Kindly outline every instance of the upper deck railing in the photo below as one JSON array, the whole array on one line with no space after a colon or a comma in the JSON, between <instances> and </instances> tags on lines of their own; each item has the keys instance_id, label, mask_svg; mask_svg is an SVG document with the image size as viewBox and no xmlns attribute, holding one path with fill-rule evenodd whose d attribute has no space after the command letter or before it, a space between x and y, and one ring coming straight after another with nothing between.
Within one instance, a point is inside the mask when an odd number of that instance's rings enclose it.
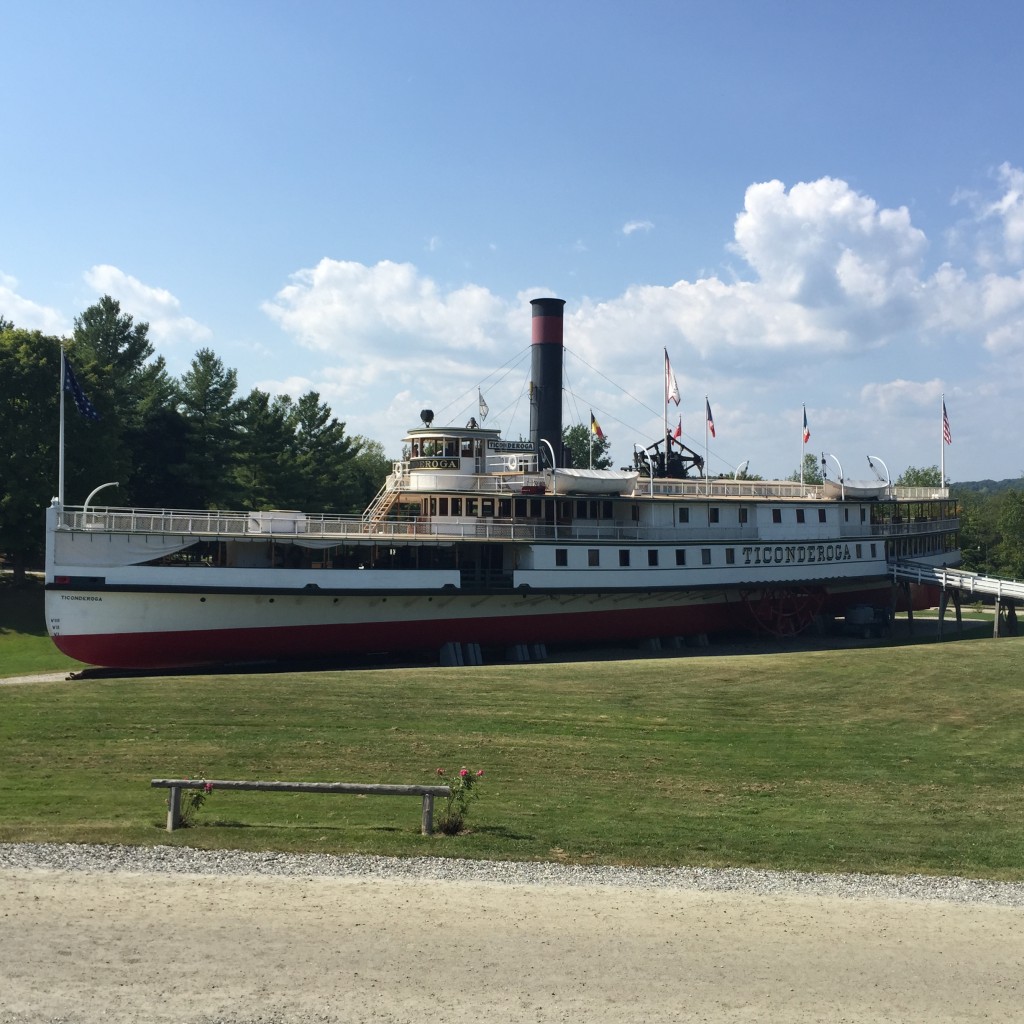
<instances>
[{"instance_id":1,"label":"upper deck railing","mask_svg":"<svg viewBox=\"0 0 1024 1024\"><path fill-rule=\"evenodd\" d=\"M96 534L132 534L169 535L214 540L278 540L327 546L331 542L383 542L389 539L516 541L613 541L694 543L713 542L748 544L797 542L794 534L781 541L778 526L759 528L756 524L724 525L647 526L630 521L581 521L553 524L522 520L397 516L372 521L356 516L311 515L287 510L247 512L163 510L102 507L66 507L58 512L58 528ZM802 543L860 538L884 539L954 531L960 526L957 519L918 519L895 522L867 523L810 524L796 531Z\"/></svg>"}]
</instances>

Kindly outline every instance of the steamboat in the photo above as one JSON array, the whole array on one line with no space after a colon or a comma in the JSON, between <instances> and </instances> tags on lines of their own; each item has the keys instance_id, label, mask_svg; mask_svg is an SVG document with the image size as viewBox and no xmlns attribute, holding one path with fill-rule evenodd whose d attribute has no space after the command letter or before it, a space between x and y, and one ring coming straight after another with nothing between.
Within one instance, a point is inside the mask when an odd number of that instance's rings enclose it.
<instances>
[{"instance_id":1,"label":"steamboat","mask_svg":"<svg viewBox=\"0 0 1024 1024\"><path fill-rule=\"evenodd\" d=\"M428 410L404 439L404 454L371 505L359 517L312 515L297 511L185 511L52 503L46 514L46 620L56 647L75 659L98 666L145 669L412 652L527 652L553 645L695 637L743 630L793 635L823 616L843 617L856 608L894 605L893 564L905 558L932 565L958 565L956 505L943 489L842 490L788 481L707 479L700 456L668 436L637 455L627 470L587 470L567 466L562 444L563 300L547 298L532 301L530 438L514 442L472 420L465 427L436 427Z\"/></svg>"}]
</instances>

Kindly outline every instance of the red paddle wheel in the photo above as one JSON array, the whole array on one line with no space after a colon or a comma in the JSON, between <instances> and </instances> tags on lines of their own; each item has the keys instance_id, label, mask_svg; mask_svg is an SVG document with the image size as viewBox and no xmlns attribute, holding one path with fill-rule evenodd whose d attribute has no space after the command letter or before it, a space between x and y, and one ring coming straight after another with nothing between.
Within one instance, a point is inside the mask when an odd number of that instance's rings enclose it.
<instances>
[{"instance_id":1,"label":"red paddle wheel","mask_svg":"<svg viewBox=\"0 0 1024 1024\"><path fill-rule=\"evenodd\" d=\"M743 592L743 599L756 626L759 630L777 637L795 636L808 627L820 611L824 601L824 592L819 589L767 588L762 590Z\"/></svg>"}]
</instances>

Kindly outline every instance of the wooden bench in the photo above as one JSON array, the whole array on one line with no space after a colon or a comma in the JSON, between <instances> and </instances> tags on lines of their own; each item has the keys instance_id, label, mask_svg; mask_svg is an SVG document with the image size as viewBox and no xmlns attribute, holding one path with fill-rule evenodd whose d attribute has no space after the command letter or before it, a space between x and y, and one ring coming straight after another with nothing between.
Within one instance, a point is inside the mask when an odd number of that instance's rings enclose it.
<instances>
[{"instance_id":1,"label":"wooden bench","mask_svg":"<svg viewBox=\"0 0 1024 1024\"><path fill-rule=\"evenodd\" d=\"M186 789L206 789L208 785L214 791L238 790L276 792L337 793L395 796L417 796L422 798L421 834L429 836L433 831L433 803L435 797L448 797L451 793L450 787L441 785L405 785L308 782L256 781L188 779L151 779L151 786L155 788L166 788L170 790L168 804L167 831L175 831L181 824L181 792Z\"/></svg>"}]
</instances>

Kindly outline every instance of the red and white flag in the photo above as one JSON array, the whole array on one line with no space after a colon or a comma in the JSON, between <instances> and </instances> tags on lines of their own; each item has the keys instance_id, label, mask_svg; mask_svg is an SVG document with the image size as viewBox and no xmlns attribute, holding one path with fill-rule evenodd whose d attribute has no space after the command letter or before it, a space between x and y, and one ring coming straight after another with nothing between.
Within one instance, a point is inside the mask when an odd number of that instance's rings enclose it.
<instances>
[{"instance_id":1,"label":"red and white flag","mask_svg":"<svg viewBox=\"0 0 1024 1024\"><path fill-rule=\"evenodd\" d=\"M681 440L682 433L681 416L680 417L677 426L672 433L672 437L677 440Z\"/></svg>"},{"instance_id":2,"label":"red and white flag","mask_svg":"<svg viewBox=\"0 0 1024 1024\"><path fill-rule=\"evenodd\" d=\"M951 433L949 421L944 401L943 399L942 406L942 426L943 440L946 445L951 445L952 443Z\"/></svg>"},{"instance_id":3,"label":"red and white flag","mask_svg":"<svg viewBox=\"0 0 1024 1024\"><path fill-rule=\"evenodd\" d=\"M715 427L709 402L706 397L706 416L708 429L712 437L716 437Z\"/></svg>"}]
</instances>

